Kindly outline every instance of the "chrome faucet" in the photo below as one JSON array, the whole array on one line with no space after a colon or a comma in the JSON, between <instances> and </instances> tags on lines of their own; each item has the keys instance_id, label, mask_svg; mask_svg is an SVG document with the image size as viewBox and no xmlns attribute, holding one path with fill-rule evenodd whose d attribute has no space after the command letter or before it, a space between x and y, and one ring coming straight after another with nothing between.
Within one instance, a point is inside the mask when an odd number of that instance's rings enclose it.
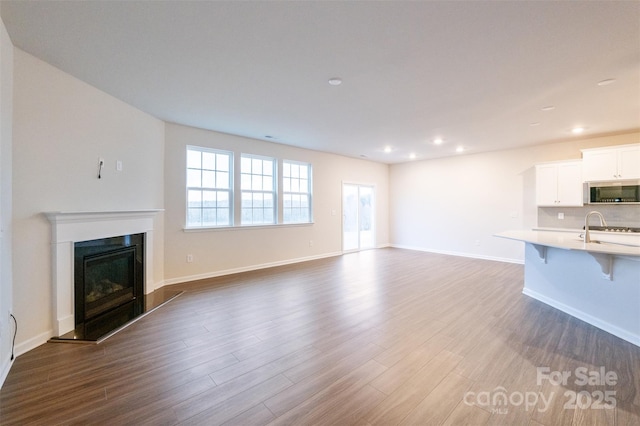
<instances>
[{"instance_id":1,"label":"chrome faucet","mask_svg":"<svg viewBox=\"0 0 640 426\"><path fill-rule=\"evenodd\" d=\"M606 222L603 216L600 212L596 211L591 211L586 214L585 219L585 232L584 243L588 243L592 242L590 235L589 226L589 219L591 215L595 215L599 217L600 221L600 226L605 227L607 226Z\"/></svg>"}]
</instances>

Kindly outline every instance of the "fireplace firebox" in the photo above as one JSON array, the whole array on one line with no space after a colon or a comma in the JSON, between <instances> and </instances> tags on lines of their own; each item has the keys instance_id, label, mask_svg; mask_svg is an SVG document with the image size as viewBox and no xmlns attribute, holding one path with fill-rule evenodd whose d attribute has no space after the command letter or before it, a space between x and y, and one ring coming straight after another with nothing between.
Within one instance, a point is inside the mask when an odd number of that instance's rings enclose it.
<instances>
[{"instance_id":1,"label":"fireplace firebox","mask_svg":"<svg viewBox=\"0 0 640 426\"><path fill-rule=\"evenodd\" d=\"M144 312L144 234L134 234L74 243L74 273L75 309L75 333L85 340L96 340L130 321Z\"/></svg>"}]
</instances>

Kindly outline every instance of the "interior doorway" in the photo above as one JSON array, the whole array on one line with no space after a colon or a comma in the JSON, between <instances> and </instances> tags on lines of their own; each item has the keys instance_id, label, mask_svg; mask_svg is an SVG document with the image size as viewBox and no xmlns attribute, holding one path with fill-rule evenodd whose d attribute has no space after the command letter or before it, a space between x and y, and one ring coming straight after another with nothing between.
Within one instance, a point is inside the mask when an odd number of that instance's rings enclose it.
<instances>
[{"instance_id":1,"label":"interior doorway","mask_svg":"<svg viewBox=\"0 0 640 426\"><path fill-rule=\"evenodd\" d=\"M343 183L343 201L342 205L343 221L343 251L354 251L371 248L375 248L375 207L374 186L369 185L351 184Z\"/></svg>"}]
</instances>

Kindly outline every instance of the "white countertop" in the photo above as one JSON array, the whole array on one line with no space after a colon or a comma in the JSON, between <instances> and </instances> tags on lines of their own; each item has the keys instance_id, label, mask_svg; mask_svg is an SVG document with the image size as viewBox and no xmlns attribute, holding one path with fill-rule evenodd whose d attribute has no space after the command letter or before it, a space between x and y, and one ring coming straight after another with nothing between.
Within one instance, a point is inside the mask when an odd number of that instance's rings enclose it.
<instances>
[{"instance_id":1,"label":"white countertop","mask_svg":"<svg viewBox=\"0 0 640 426\"><path fill-rule=\"evenodd\" d=\"M510 230L495 234L495 236L550 247L568 250L574 250L615 255L630 256L636 256L640 257L640 244L636 245L640 238L640 236L634 235L624 236L624 243L613 242L593 243L586 243L579 237L585 231L559 230ZM593 240L597 240L606 238L606 233L592 231L591 236Z\"/></svg>"}]
</instances>

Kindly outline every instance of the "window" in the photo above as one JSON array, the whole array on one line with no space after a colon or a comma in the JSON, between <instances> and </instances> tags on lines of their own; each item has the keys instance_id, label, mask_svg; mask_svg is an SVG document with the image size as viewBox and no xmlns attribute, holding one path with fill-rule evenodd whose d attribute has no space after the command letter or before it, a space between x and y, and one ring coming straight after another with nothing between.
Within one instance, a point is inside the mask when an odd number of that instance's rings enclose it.
<instances>
[{"instance_id":1,"label":"window","mask_svg":"<svg viewBox=\"0 0 640 426\"><path fill-rule=\"evenodd\" d=\"M241 224L272 224L276 223L275 160L272 158L266 158L242 154L241 159Z\"/></svg>"},{"instance_id":2,"label":"window","mask_svg":"<svg viewBox=\"0 0 640 426\"><path fill-rule=\"evenodd\" d=\"M283 196L283 223L306 223L311 222L312 218L311 209L311 165L306 163L300 163L284 160L282 173L283 181L282 198Z\"/></svg>"},{"instance_id":3,"label":"window","mask_svg":"<svg viewBox=\"0 0 640 426\"><path fill-rule=\"evenodd\" d=\"M234 152L194 146L187 146L186 177L187 183L186 228L209 228L259 225L294 224L312 224L312 165L308 163L285 160L279 166L279 159L256 155L235 153L241 157L234 159ZM278 175L282 166L282 176Z\"/></svg>"},{"instance_id":4,"label":"window","mask_svg":"<svg viewBox=\"0 0 640 426\"><path fill-rule=\"evenodd\" d=\"M195 147L187 147L187 227L200 227L229 226L233 224L233 193L232 189L233 175L232 166L233 154L229 152Z\"/></svg>"}]
</instances>

